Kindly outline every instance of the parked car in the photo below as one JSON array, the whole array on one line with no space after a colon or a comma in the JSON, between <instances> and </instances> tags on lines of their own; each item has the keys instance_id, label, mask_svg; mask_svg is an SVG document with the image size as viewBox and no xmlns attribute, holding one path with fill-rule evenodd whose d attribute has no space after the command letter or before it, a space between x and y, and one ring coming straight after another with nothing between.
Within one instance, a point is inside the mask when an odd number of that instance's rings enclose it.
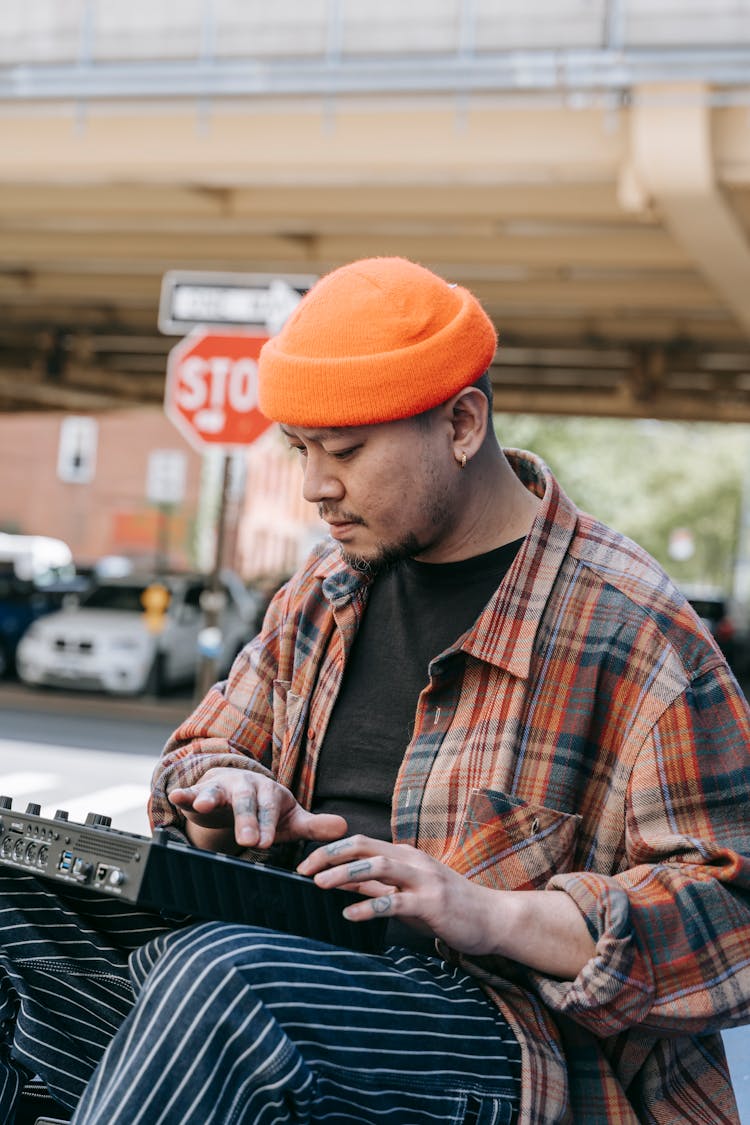
<instances>
[{"instance_id":1,"label":"parked car","mask_svg":"<svg viewBox=\"0 0 750 1125\"><path fill-rule=\"evenodd\" d=\"M205 575L134 575L100 582L76 604L33 622L22 638L17 649L18 676L28 685L54 685L119 694L159 693L177 685L190 683L195 677L200 663L199 639L205 623L201 600L209 582ZM220 592L223 603L219 616L220 642L217 663L220 674L225 674L238 651L255 633L259 600L232 571L221 574Z\"/></svg>"},{"instance_id":2,"label":"parked car","mask_svg":"<svg viewBox=\"0 0 750 1125\"><path fill-rule=\"evenodd\" d=\"M15 574L22 580L38 580L42 582L63 578L74 573L72 553L68 545L61 540L46 536L4 533L0 534L0 560L4 563L12 563Z\"/></svg>"},{"instance_id":3,"label":"parked car","mask_svg":"<svg viewBox=\"0 0 750 1125\"><path fill-rule=\"evenodd\" d=\"M33 621L60 608L69 593L80 593L88 585L75 570L70 549L62 541L43 536L31 536L0 533L0 678L14 674L17 647L21 637Z\"/></svg>"},{"instance_id":4,"label":"parked car","mask_svg":"<svg viewBox=\"0 0 750 1125\"><path fill-rule=\"evenodd\" d=\"M38 590L32 582L18 578L12 566L0 563L0 677L5 677L12 674L15 668L16 650L21 637L31 622L46 613L52 612L58 608L58 604L51 602L43 590Z\"/></svg>"}]
</instances>

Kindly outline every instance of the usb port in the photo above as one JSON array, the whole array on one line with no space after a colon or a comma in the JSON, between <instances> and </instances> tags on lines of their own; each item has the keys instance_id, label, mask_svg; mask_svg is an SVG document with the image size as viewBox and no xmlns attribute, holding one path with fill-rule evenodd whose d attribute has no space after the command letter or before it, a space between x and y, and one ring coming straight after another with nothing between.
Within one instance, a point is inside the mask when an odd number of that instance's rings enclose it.
<instances>
[{"instance_id":1,"label":"usb port","mask_svg":"<svg viewBox=\"0 0 750 1125\"><path fill-rule=\"evenodd\" d=\"M64 851L61 855L58 867L60 871L66 872L71 871L73 859L73 853L70 851Z\"/></svg>"}]
</instances>

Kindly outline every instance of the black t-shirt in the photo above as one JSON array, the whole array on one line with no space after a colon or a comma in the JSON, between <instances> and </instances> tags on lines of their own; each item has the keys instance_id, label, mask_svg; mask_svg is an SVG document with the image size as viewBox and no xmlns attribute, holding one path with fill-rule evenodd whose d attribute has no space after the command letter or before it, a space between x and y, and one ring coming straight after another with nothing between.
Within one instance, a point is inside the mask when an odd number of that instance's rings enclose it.
<instances>
[{"instance_id":1,"label":"black t-shirt","mask_svg":"<svg viewBox=\"0 0 750 1125\"><path fill-rule=\"evenodd\" d=\"M333 812L346 817L351 835L358 832L381 839L391 840L391 806L396 777L407 745L411 738L419 694L429 681L428 664L471 627L507 572L523 540L518 540L484 554L456 562L432 564L408 559L382 573L374 581L320 752L312 808L313 812Z\"/></svg>"}]
</instances>

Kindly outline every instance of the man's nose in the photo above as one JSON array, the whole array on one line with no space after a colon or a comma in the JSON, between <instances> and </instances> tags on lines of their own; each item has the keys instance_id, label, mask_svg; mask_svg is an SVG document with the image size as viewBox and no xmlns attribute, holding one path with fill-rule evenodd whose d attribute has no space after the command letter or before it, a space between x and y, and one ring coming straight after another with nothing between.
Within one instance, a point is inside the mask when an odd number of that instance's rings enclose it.
<instances>
[{"instance_id":1,"label":"man's nose","mask_svg":"<svg viewBox=\"0 0 750 1125\"><path fill-rule=\"evenodd\" d=\"M313 503L318 503L324 500L341 499L344 494L344 489L341 481L331 466L325 458L308 454L304 464L303 495L306 500Z\"/></svg>"}]
</instances>

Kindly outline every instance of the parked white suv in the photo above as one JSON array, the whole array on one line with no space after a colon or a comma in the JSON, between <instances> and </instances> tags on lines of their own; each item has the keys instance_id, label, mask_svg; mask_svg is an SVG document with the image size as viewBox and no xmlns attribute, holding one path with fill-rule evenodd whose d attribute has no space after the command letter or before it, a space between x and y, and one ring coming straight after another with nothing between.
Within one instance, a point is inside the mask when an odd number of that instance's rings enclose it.
<instances>
[{"instance_id":1,"label":"parked white suv","mask_svg":"<svg viewBox=\"0 0 750 1125\"><path fill-rule=\"evenodd\" d=\"M200 663L199 638L204 627L206 576L184 575L132 576L99 582L75 604L37 620L27 629L17 649L17 668L20 679L28 685L54 685L120 694L156 693L194 680ZM221 579L219 603L225 602L219 613L220 646L217 661L220 676L225 674L238 651L258 631L261 597L248 591L236 573L223 571Z\"/></svg>"}]
</instances>

